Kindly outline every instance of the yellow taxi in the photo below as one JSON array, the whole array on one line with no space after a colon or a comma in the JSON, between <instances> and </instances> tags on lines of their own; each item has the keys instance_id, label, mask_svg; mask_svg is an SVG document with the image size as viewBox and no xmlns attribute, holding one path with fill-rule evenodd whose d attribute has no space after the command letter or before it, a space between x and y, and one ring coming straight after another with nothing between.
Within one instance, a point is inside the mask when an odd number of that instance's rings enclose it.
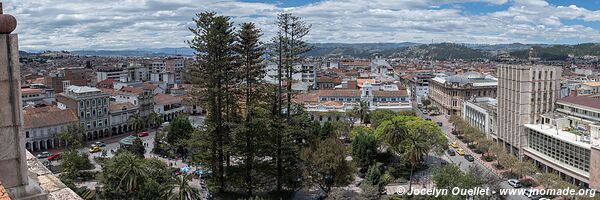
<instances>
[{"instance_id":1,"label":"yellow taxi","mask_svg":"<svg viewBox=\"0 0 600 200\"><path fill-rule=\"evenodd\" d=\"M453 142L449 145L452 146L454 148L458 148L459 147L456 142Z\"/></svg>"},{"instance_id":2,"label":"yellow taxi","mask_svg":"<svg viewBox=\"0 0 600 200\"><path fill-rule=\"evenodd\" d=\"M458 148L456 151L456 153L460 155L460 156L464 156L465 154L465 153L462 148Z\"/></svg>"},{"instance_id":3,"label":"yellow taxi","mask_svg":"<svg viewBox=\"0 0 600 200\"><path fill-rule=\"evenodd\" d=\"M94 146L90 148L89 151L90 153L94 153L102 151L100 150L102 149L97 146Z\"/></svg>"}]
</instances>

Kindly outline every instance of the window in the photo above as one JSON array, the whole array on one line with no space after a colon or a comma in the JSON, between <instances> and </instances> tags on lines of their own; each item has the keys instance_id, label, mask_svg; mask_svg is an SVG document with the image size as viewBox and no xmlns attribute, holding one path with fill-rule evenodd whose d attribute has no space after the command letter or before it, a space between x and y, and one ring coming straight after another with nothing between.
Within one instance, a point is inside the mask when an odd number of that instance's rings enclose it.
<instances>
[{"instance_id":1,"label":"window","mask_svg":"<svg viewBox=\"0 0 600 200\"><path fill-rule=\"evenodd\" d=\"M29 138L30 136L29 131L26 131L26 138Z\"/></svg>"}]
</instances>

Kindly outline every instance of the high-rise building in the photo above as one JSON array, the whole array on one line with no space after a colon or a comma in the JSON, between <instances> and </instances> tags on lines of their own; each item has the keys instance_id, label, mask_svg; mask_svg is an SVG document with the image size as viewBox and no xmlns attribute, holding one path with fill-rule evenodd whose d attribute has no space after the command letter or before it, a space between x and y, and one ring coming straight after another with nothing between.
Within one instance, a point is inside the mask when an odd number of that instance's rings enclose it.
<instances>
[{"instance_id":1,"label":"high-rise building","mask_svg":"<svg viewBox=\"0 0 600 200\"><path fill-rule=\"evenodd\" d=\"M527 144L527 135L524 129L524 124L531 124L538 123L541 119L540 115L554 109L556 99L559 97L560 81L562 70L560 67L539 65L500 65L497 70L498 80L498 93L497 97L498 103L498 137L497 142L504 145L506 149L516 155L521 155L520 149Z\"/></svg>"}]
</instances>

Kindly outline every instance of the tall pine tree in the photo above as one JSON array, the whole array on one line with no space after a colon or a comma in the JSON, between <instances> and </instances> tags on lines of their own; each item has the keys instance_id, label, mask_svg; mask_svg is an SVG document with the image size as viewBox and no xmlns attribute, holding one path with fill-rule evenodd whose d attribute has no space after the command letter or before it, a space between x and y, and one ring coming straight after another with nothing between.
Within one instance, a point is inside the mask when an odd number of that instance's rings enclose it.
<instances>
[{"instance_id":1,"label":"tall pine tree","mask_svg":"<svg viewBox=\"0 0 600 200\"><path fill-rule=\"evenodd\" d=\"M245 102L245 116L243 136L243 151L240 152L244 162L244 174L245 188L248 195L252 197L253 189L253 176L255 169L254 165L256 158L256 134L265 134L258 132L260 124L256 125L254 119L254 111L261 101L260 89L259 89L261 81L265 75L264 63L261 57L264 53L264 49L261 45L259 40L262 35L261 31L256 27L254 23L242 23L240 29L237 33L237 42L235 46L238 57L238 61L241 78L243 94L241 101Z\"/></svg>"},{"instance_id":2,"label":"tall pine tree","mask_svg":"<svg viewBox=\"0 0 600 200\"><path fill-rule=\"evenodd\" d=\"M210 168L214 170L217 180L219 193L225 189L225 179L226 145L229 140L228 128L231 123L227 120L231 120L235 101L231 99L233 94L230 91L234 82L236 72L233 63L235 57L234 44L235 40L234 29L229 17L222 16L218 16L213 12L204 12L196 15L198 17L194 20L196 27L190 28L190 31L194 34L194 38L188 42L191 48L196 51L195 57L196 61L192 67L193 82L198 90L196 97L203 105L207 109L206 130L208 134L203 139L207 144L205 145L211 152L202 158Z\"/></svg>"},{"instance_id":3,"label":"tall pine tree","mask_svg":"<svg viewBox=\"0 0 600 200\"><path fill-rule=\"evenodd\" d=\"M275 94L272 100L273 124L275 139L274 157L276 172L276 191L282 192L287 181L289 187L290 179L296 179L293 172L297 169L296 165L299 159L299 149L296 145L297 140L291 135L295 134L292 119L293 112L292 101L293 94L292 85L294 81L292 77L294 73L297 73L294 66L298 64L302 65L302 55L309 50L308 44L304 41L304 37L308 34L311 26L307 24L298 17L288 13L280 13L275 24L278 28L277 35L272 38L270 46L270 56L273 62L277 63L276 83Z\"/></svg>"}]
</instances>

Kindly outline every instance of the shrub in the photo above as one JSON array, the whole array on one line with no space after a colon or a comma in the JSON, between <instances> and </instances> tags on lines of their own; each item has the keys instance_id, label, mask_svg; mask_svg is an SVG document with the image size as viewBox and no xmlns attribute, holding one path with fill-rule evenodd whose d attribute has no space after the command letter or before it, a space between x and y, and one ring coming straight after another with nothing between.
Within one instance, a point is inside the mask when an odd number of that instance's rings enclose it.
<instances>
[{"instance_id":1,"label":"shrub","mask_svg":"<svg viewBox=\"0 0 600 200\"><path fill-rule=\"evenodd\" d=\"M483 158L481 159L487 162L491 162L494 161L494 157L492 156L487 155L489 156L484 156L480 157Z\"/></svg>"},{"instance_id":2,"label":"shrub","mask_svg":"<svg viewBox=\"0 0 600 200\"><path fill-rule=\"evenodd\" d=\"M503 168L505 167L499 164L495 164L493 165L496 169L501 170L505 169Z\"/></svg>"}]
</instances>

